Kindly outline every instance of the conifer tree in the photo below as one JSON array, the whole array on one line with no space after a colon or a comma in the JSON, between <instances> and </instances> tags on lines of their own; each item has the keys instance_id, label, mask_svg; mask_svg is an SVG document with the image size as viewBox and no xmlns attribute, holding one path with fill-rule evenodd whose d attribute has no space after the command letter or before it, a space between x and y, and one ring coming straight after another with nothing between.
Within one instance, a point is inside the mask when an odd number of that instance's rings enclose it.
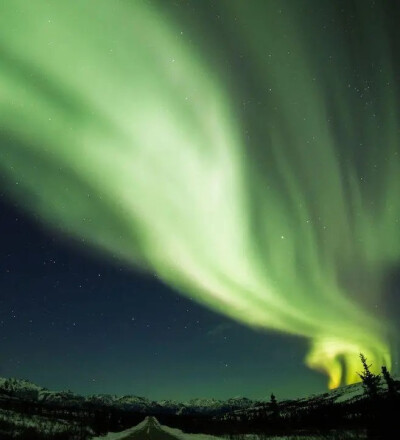
<instances>
[{"instance_id":1,"label":"conifer tree","mask_svg":"<svg viewBox=\"0 0 400 440\"><path fill-rule=\"evenodd\" d=\"M363 386L366 394L372 398L376 398L378 393L378 388L381 379L380 376L373 373L370 370L371 365L368 366L366 357L360 352L360 357L363 367L363 372L358 374L362 380Z\"/></svg>"},{"instance_id":2,"label":"conifer tree","mask_svg":"<svg viewBox=\"0 0 400 440\"><path fill-rule=\"evenodd\" d=\"M274 417L277 417L278 415L278 404L275 396L272 392L270 402L272 412Z\"/></svg>"},{"instance_id":3,"label":"conifer tree","mask_svg":"<svg viewBox=\"0 0 400 440\"><path fill-rule=\"evenodd\" d=\"M382 366L382 374L387 385L388 393L389 395L393 396L395 393L395 382L391 375L386 366Z\"/></svg>"}]
</instances>

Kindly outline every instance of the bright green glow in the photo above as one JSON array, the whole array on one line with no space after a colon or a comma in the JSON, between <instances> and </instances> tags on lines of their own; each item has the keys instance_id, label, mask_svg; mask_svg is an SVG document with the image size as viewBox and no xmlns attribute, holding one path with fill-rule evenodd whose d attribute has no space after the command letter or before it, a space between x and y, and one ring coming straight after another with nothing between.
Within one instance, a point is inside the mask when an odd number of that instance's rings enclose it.
<instances>
[{"instance_id":1,"label":"bright green glow","mask_svg":"<svg viewBox=\"0 0 400 440\"><path fill-rule=\"evenodd\" d=\"M255 141L247 139L219 73L187 45L180 29L145 2L12 0L0 2L1 163L7 190L52 225L121 257L146 270L157 272L166 282L203 303L248 325L292 333L309 338L312 344L306 363L329 374L331 388L341 383L345 363L347 383L357 380L360 351L377 367L391 364L386 327L363 308L364 299L378 303L386 270L399 260L400 176L396 103L384 85L392 79L389 69L376 78L382 113L375 121L352 96L355 88L341 83L339 66L348 62L344 53L328 73L314 68L305 34L298 31L308 24L296 1L289 15L275 13L285 2L263 2L269 21L258 10L259 3L233 1L221 4L228 27L241 17L234 33L247 47L265 105L247 113ZM359 163L353 147L366 140L365 163L378 165L369 175ZM328 54L317 37L315 50L327 58ZM333 107L337 120L331 122L328 109Z\"/></svg>"}]
</instances>

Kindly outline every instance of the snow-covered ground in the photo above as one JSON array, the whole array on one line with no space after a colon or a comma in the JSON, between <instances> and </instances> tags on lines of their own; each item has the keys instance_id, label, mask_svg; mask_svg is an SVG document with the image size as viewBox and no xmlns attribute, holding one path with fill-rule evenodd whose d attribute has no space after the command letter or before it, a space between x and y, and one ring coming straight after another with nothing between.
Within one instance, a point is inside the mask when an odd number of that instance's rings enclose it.
<instances>
[{"instance_id":1,"label":"snow-covered ground","mask_svg":"<svg viewBox=\"0 0 400 440\"><path fill-rule=\"evenodd\" d=\"M223 439L236 440L336 440L340 438L342 440L361 440L367 438L358 432L334 432L326 434L322 436L298 435L279 437L265 435L245 434L234 436L218 437L202 434L189 434L177 429L162 425L153 417L146 417L141 423L127 430L117 433L110 433L106 436L93 438L92 440L145 440L153 438L162 439L165 433L165 440L219 440Z\"/></svg>"},{"instance_id":2,"label":"snow-covered ground","mask_svg":"<svg viewBox=\"0 0 400 440\"><path fill-rule=\"evenodd\" d=\"M177 440L220 440L220 438L208 435L200 434L188 434L184 433L180 430L161 425L155 417L146 417L141 423L127 430L117 433L110 433L105 436L92 438L92 440L111 440L138 439L148 439L152 438L152 434L156 432L157 434L157 438L163 438L163 434L165 434L165 438L169 439L173 438Z\"/></svg>"},{"instance_id":3,"label":"snow-covered ground","mask_svg":"<svg viewBox=\"0 0 400 440\"><path fill-rule=\"evenodd\" d=\"M10 436L17 438L22 435L27 439L29 434L33 437L40 434L44 438L52 439L61 434L68 434L72 438L80 438L80 433L85 432L93 434L90 428L80 426L77 422L68 421L36 415L28 414L24 414L9 410L0 409L0 439L7 435L7 439Z\"/></svg>"}]
</instances>

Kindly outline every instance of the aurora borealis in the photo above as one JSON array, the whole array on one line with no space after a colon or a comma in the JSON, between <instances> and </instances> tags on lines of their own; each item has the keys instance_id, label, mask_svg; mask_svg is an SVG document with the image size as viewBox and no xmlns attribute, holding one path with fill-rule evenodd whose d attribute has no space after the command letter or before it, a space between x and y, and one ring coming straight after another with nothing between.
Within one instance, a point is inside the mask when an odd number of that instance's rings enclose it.
<instances>
[{"instance_id":1,"label":"aurora borealis","mask_svg":"<svg viewBox=\"0 0 400 440\"><path fill-rule=\"evenodd\" d=\"M19 202L46 225L91 244L106 256L114 255L142 271L154 273L168 285L208 307L253 328L278 331L306 338L310 344L305 364L328 375L330 388L358 380L359 352L363 352L378 370L383 363L389 367L396 352L395 323L388 321L384 308L387 278L400 264L400 187L399 64L395 57L400 37L395 32L400 8L392 2L292 0L196 2L75 0L70 2L6 0L0 3L0 76L1 184L11 199Z\"/></svg>"}]
</instances>

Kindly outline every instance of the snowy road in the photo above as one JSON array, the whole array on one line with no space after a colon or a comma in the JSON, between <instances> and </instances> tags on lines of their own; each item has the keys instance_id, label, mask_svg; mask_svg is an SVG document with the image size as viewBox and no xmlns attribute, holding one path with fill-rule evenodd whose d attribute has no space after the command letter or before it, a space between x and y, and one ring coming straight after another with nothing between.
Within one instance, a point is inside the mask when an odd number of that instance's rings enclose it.
<instances>
[{"instance_id":1,"label":"snowy road","mask_svg":"<svg viewBox=\"0 0 400 440\"><path fill-rule=\"evenodd\" d=\"M110 433L105 436L93 438L92 440L220 440L216 437L202 434L187 434L177 429L162 425L158 421L155 417L147 416L141 423L125 431L117 433Z\"/></svg>"},{"instance_id":2,"label":"snowy road","mask_svg":"<svg viewBox=\"0 0 400 440\"><path fill-rule=\"evenodd\" d=\"M127 435L126 437L121 437L121 440L179 440L179 438L168 433L163 430L161 426L158 422L154 417L148 417L144 426L132 433Z\"/></svg>"}]
</instances>

